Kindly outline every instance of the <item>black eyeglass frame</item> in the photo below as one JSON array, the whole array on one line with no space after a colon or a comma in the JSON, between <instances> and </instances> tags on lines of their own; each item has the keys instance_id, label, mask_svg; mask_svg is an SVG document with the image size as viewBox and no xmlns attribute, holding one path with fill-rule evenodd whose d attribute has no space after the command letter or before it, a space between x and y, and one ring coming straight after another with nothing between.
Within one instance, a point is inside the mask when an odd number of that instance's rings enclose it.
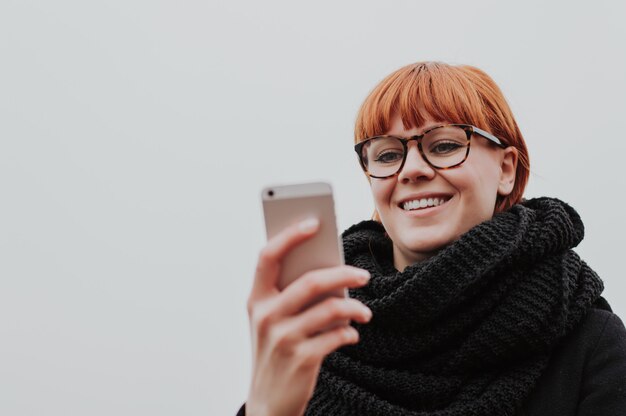
<instances>
[{"instance_id":1,"label":"black eyeglass frame","mask_svg":"<svg viewBox=\"0 0 626 416\"><path fill-rule=\"evenodd\" d=\"M508 146L495 136L473 125L461 124L447 124L433 127L425 131L420 135L415 135L408 138L404 138L392 135L381 135L368 138L356 144L354 148L358 156L361 167L368 176L373 178L384 179L397 175L402 169L406 161L408 150L408 143L413 140L417 141L417 147L422 157L428 164L434 168L442 170L454 168L465 162L469 154L472 134L475 133L485 138L496 145L501 148L507 148ZM467 138L467 148L463 160L456 164L446 167L439 167L430 162L426 156L422 148L421 141L424 136L430 132L437 129L452 126L461 128L465 131ZM368 170L363 158L362 149L365 144L370 141L379 138L394 138L399 140L402 144L404 149L402 161L397 171L392 174L384 176L376 176L371 174Z\"/></svg>"}]
</instances>

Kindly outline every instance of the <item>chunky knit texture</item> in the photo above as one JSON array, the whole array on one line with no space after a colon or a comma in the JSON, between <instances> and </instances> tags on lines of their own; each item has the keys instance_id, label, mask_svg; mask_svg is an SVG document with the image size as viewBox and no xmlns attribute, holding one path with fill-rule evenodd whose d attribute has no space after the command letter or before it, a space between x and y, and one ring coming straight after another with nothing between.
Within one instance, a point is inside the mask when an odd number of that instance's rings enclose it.
<instances>
[{"instance_id":1,"label":"chunky knit texture","mask_svg":"<svg viewBox=\"0 0 626 416\"><path fill-rule=\"evenodd\" d=\"M365 325L354 324L362 335L358 345L343 348L327 357L322 367L314 395L305 415L363 415L382 416L405 415L453 415L466 416L513 415L545 369L551 350L584 316L603 290L602 281L572 249L583 239L584 228L579 216L570 206L556 199L538 198L519 204L474 228L430 259L410 266L400 273L393 267L392 244L380 223L365 221L350 228L343 234L346 263L369 270L373 278L367 287L351 291L351 296L360 300L373 310L373 320Z\"/></svg>"}]
</instances>

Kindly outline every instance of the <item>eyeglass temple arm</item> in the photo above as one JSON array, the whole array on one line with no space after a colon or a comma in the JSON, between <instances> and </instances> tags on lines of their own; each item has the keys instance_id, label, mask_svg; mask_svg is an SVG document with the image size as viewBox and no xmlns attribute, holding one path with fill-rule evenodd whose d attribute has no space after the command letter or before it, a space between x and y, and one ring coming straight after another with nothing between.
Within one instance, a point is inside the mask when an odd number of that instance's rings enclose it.
<instances>
[{"instance_id":1,"label":"eyeglass temple arm","mask_svg":"<svg viewBox=\"0 0 626 416\"><path fill-rule=\"evenodd\" d=\"M473 130L477 133L486 138L490 140L498 145L503 148L504 148L508 147L500 141L497 137L477 127L473 126L472 125Z\"/></svg>"}]
</instances>

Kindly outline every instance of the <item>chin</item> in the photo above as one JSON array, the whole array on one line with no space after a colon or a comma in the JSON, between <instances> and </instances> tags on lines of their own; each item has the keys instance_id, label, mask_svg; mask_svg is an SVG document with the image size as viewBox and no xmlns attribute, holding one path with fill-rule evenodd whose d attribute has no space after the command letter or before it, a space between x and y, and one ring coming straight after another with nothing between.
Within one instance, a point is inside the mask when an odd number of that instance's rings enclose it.
<instances>
[{"instance_id":1,"label":"chin","mask_svg":"<svg viewBox=\"0 0 626 416\"><path fill-rule=\"evenodd\" d=\"M438 236L433 236L425 238L414 239L408 238L400 238L403 247L402 251L414 254L412 257L419 259L424 259L432 256L459 238L455 236L444 236L440 235Z\"/></svg>"},{"instance_id":2,"label":"chin","mask_svg":"<svg viewBox=\"0 0 626 416\"><path fill-rule=\"evenodd\" d=\"M440 241L430 241L427 243L415 243L407 246L408 250L414 253L427 255L430 257L444 248L455 240L442 240Z\"/></svg>"},{"instance_id":3,"label":"chin","mask_svg":"<svg viewBox=\"0 0 626 416\"><path fill-rule=\"evenodd\" d=\"M430 226L413 230L408 235L400 236L400 240L404 242L406 247L415 252L423 252L438 251L455 241L460 237L461 233L448 229L442 229L439 227L434 227L429 230Z\"/></svg>"}]
</instances>

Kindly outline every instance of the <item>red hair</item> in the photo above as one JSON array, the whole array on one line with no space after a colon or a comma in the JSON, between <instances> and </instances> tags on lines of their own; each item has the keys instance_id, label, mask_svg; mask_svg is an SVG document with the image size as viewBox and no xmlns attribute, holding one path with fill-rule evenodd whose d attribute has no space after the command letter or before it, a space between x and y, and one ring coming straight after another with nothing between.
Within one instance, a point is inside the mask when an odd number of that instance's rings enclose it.
<instances>
[{"instance_id":1,"label":"red hair","mask_svg":"<svg viewBox=\"0 0 626 416\"><path fill-rule=\"evenodd\" d=\"M498 196L495 207L495 212L503 211L520 202L529 177L529 160L527 147L520 130L500 89L488 75L479 69L471 66L455 66L437 62L418 62L399 69L388 76L373 89L360 108L355 125L355 144L371 136L384 134L389 131L392 117L399 115L406 129L422 125L427 117L440 121L464 124L470 124L490 132L503 141L506 145L515 147L519 153L515 182L512 192L506 196ZM376 212L374 218L379 220Z\"/></svg>"}]
</instances>

